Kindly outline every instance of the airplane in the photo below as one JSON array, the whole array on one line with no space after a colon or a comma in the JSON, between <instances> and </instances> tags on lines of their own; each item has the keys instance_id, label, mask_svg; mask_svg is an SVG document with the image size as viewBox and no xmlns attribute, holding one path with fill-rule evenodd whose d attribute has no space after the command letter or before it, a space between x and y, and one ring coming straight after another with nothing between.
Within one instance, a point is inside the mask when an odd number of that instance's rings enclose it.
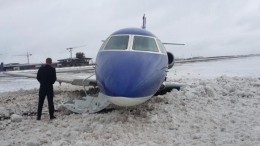
<instances>
[{"instance_id":1,"label":"airplane","mask_svg":"<svg viewBox=\"0 0 260 146\"><path fill-rule=\"evenodd\" d=\"M166 93L163 91L168 91L174 88L180 88L181 84L166 81L168 69L172 68L174 64L174 55L166 50L163 43L152 33L146 30L146 18L144 14L143 19L143 24L142 28L125 28L114 32L104 41L96 57L95 74L94 74L83 79L68 79L57 76L57 82L65 82L76 85L86 86L97 86L99 90L97 97L88 95L81 100L74 100L63 103L64 107L74 112L79 113L87 112L91 113L95 113L100 111L107 107L110 103L120 106L133 106L141 104L153 97L157 93ZM34 74L12 73L8 72L6 74L17 76L24 76L34 78L37 76ZM164 44L179 45L183 45L185 44L169 43Z\"/></svg>"}]
</instances>

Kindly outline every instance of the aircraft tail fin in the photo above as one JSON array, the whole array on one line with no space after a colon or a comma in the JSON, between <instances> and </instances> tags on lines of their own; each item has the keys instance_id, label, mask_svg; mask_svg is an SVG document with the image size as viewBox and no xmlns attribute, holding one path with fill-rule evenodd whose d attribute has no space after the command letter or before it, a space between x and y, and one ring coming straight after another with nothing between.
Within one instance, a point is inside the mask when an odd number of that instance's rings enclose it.
<instances>
[{"instance_id":1,"label":"aircraft tail fin","mask_svg":"<svg viewBox=\"0 0 260 146\"><path fill-rule=\"evenodd\" d=\"M146 18L144 13L143 18L143 22L142 29L146 29Z\"/></svg>"}]
</instances>

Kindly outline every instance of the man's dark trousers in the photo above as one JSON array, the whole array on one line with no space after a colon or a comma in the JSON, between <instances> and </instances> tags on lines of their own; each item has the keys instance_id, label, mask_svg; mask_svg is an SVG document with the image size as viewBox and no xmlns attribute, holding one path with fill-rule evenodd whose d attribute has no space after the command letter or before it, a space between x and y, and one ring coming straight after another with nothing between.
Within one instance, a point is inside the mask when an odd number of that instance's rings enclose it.
<instances>
[{"instance_id":1,"label":"man's dark trousers","mask_svg":"<svg viewBox=\"0 0 260 146\"><path fill-rule=\"evenodd\" d=\"M42 109L44 102L46 96L47 96L49 111L50 118L53 118L54 116L54 111L53 96L54 96L53 89L53 85L41 85L40 88L39 95L38 110L37 119L41 119Z\"/></svg>"}]
</instances>

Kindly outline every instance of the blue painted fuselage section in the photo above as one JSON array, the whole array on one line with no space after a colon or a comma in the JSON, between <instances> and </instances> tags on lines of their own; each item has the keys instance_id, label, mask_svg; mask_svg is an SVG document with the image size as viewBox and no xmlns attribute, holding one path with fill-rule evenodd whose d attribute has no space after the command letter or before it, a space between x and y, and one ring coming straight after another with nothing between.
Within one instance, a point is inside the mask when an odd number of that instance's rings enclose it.
<instances>
[{"instance_id":1,"label":"blue painted fuselage section","mask_svg":"<svg viewBox=\"0 0 260 146\"><path fill-rule=\"evenodd\" d=\"M166 55L158 53L153 53L130 51L100 51L97 56L96 63L96 74L97 82L101 92L106 95L116 97L123 97L134 98L150 96L154 95L158 90L163 82L166 76L167 67L168 63L168 59Z\"/></svg>"}]
</instances>

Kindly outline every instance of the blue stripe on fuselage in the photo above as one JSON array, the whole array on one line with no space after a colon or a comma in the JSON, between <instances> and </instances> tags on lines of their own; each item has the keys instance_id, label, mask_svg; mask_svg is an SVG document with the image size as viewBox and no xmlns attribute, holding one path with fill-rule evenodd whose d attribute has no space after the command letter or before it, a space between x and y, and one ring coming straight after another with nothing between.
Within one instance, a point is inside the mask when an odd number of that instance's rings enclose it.
<instances>
[{"instance_id":1,"label":"blue stripe on fuselage","mask_svg":"<svg viewBox=\"0 0 260 146\"><path fill-rule=\"evenodd\" d=\"M156 93L165 78L167 69L168 61L167 56L162 54L156 53L141 52L131 51L100 51L97 56L96 61L96 74L97 82L101 92L109 96L120 97L118 96L132 98L150 96Z\"/></svg>"}]
</instances>

